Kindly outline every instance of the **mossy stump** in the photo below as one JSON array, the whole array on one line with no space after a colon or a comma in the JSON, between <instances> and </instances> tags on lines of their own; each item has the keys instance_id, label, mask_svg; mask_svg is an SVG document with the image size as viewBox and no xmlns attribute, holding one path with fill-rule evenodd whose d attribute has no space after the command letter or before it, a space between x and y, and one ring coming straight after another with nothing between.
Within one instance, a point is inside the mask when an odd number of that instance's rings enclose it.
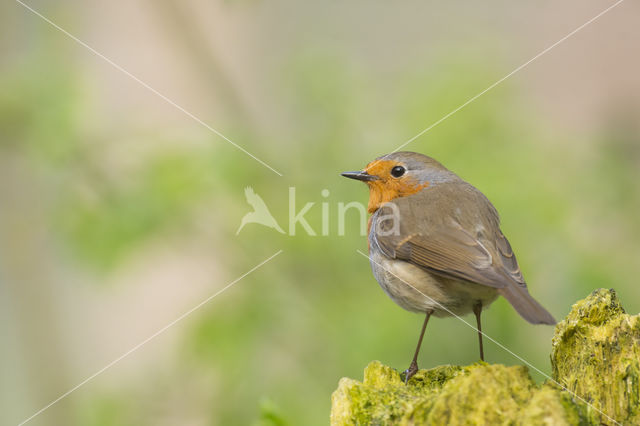
<instances>
[{"instance_id":1,"label":"mossy stump","mask_svg":"<svg viewBox=\"0 0 640 426\"><path fill-rule=\"evenodd\" d=\"M632 316L625 313L613 290L600 289L574 305L569 315L556 326L551 355L553 379L540 386L535 384L524 366L491 365L481 362L467 366L441 366L427 370L421 370L405 385L399 372L375 360L365 368L363 382L343 377L332 397L331 425L381 425L460 424L565 425L640 424L639 380L640 376L640 315Z\"/></svg>"}]
</instances>

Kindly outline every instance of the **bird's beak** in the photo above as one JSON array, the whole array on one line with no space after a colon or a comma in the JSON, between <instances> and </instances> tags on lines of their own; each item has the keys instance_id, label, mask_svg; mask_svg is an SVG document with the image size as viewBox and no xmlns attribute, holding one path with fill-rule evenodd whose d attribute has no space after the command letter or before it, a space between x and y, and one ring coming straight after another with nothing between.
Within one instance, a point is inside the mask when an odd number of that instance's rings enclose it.
<instances>
[{"instance_id":1,"label":"bird's beak","mask_svg":"<svg viewBox=\"0 0 640 426\"><path fill-rule=\"evenodd\" d=\"M377 176L373 175L371 175L363 171L354 171L352 172L345 172L341 173L341 175L348 178L362 181L367 182L381 179Z\"/></svg>"}]
</instances>

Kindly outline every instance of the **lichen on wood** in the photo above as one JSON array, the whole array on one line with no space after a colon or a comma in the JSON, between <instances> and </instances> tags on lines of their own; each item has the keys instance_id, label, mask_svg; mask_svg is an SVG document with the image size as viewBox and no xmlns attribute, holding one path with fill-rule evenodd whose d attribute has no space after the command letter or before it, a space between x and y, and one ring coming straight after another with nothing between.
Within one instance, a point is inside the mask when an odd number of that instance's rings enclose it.
<instances>
[{"instance_id":1,"label":"lichen on wood","mask_svg":"<svg viewBox=\"0 0 640 426\"><path fill-rule=\"evenodd\" d=\"M570 314L557 325L552 347L553 380L537 386L524 366L491 365L481 362L466 366L442 366L420 371L405 385L399 372L377 361L372 362L366 367L363 382L347 378L340 379L338 388L332 396L331 425L389 425L450 424L577 425L615 424L612 419L623 424L640 424L638 395L640 324L639 317L625 314L613 291L600 289L574 305Z\"/></svg>"},{"instance_id":2,"label":"lichen on wood","mask_svg":"<svg viewBox=\"0 0 640 426\"><path fill-rule=\"evenodd\" d=\"M576 303L567 317L556 326L556 331L552 341L552 351L551 355L553 378L570 391L578 395L604 414L596 412L604 423L611 423L608 416L624 424L640 424L640 315L633 315L626 314L614 290L598 289L587 298Z\"/></svg>"}]
</instances>

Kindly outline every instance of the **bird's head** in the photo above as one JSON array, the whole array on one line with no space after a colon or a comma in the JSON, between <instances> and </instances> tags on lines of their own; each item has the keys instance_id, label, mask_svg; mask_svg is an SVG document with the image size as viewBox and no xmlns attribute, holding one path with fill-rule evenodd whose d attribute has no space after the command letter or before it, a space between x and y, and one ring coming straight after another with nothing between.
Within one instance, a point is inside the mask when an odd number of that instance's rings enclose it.
<instances>
[{"instance_id":1,"label":"bird's head","mask_svg":"<svg viewBox=\"0 0 640 426\"><path fill-rule=\"evenodd\" d=\"M414 152L395 152L380 157L371 162L361 171L341 173L343 177L364 181L368 186L370 191L368 209L371 214L384 204L396 198L414 194L431 185L456 179L456 175L451 172L433 158Z\"/></svg>"}]
</instances>

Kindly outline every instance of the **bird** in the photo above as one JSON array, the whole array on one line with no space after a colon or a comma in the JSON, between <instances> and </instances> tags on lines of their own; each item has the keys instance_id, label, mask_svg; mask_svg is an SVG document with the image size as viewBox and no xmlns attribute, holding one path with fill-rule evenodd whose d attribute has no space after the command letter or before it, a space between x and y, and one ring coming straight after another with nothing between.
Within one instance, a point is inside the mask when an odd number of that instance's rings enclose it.
<instances>
[{"instance_id":1,"label":"bird","mask_svg":"<svg viewBox=\"0 0 640 426\"><path fill-rule=\"evenodd\" d=\"M283 234L284 232L270 212L265 203L259 195L254 192L253 188L249 187L245 187L245 197L247 202L253 207L254 211L248 213L241 219L241 223L236 233L237 236L244 226L249 223L257 223L274 229Z\"/></svg>"},{"instance_id":2,"label":"bird","mask_svg":"<svg viewBox=\"0 0 640 426\"><path fill-rule=\"evenodd\" d=\"M500 219L496 209L484 194L433 158L416 152L400 151L384 155L371 162L361 171L343 172L342 176L367 183L369 190L368 210L371 214L368 225L368 247L370 263L374 277L387 295L398 305L408 311L425 315L415 352L409 368L405 372L405 384L418 370L418 356L427 325L430 317L460 316L473 312L476 318L480 357L484 361L481 321L481 312L500 296L504 297L528 323L552 325L556 323L554 317L530 295L511 245L500 229Z\"/></svg>"}]
</instances>

